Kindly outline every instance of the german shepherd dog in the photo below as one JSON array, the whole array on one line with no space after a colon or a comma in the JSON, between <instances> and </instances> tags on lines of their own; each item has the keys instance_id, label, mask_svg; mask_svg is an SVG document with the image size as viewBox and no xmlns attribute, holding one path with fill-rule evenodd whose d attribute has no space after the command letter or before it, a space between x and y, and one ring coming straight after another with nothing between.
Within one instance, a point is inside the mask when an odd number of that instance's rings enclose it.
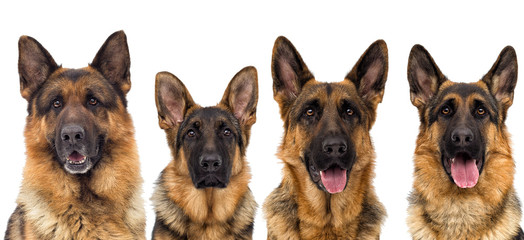
<instances>
[{"instance_id":1,"label":"german shepherd dog","mask_svg":"<svg viewBox=\"0 0 524 240\"><path fill-rule=\"evenodd\" d=\"M212 107L202 107L196 104L182 82L175 76L167 72L159 72L156 77L156 103L160 128L165 130L173 158L160 175L152 200L156 214L156 219L152 239L160 240L169 239L251 239L255 214L257 205L248 186L251 175L245 155L249 140L251 127L256 121L256 110L258 98L258 87L257 72L254 67L246 67L236 74L230 82L219 104Z\"/></svg>"},{"instance_id":2,"label":"german shepherd dog","mask_svg":"<svg viewBox=\"0 0 524 240\"><path fill-rule=\"evenodd\" d=\"M28 101L28 113L25 131L27 158L23 174L23 181L17 201L18 206L10 218L7 228L5 239L145 239L145 215L141 193L142 181L132 122L126 108L126 93L130 90L129 55L125 33L120 31L111 35L103 45L90 65L80 69L68 69L57 65L47 50L33 38L23 35L19 41L19 68L21 96Z\"/></svg>"},{"instance_id":3,"label":"german shepherd dog","mask_svg":"<svg viewBox=\"0 0 524 240\"><path fill-rule=\"evenodd\" d=\"M281 117L284 122L284 136L277 156L284 161L283 179L280 185L265 200L264 211L268 227L268 239L378 239L382 222L385 216L385 209L376 196L372 183L375 156L369 132L376 118L376 106L382 101L388 68L387 44L381 40L374 42L364 53L343 81L335 83L317 82L290 41L283 37L278 37L273 48L272 69L274 98L280 106Z\"/></svg>"},{"instance_id":4,"label":"german shepherd dog","mask_svg":"<svg viewBox=\"0 0 524 240\"><path fill-rule=\"evenodd\" d=\"M408 66L408 77L412 104L418 108L421 124L416 146L414 161L415 166L413 190L409 198L409 214L407 222L413 239L524 239L524 235L519 226L521 215L519 200L513 187L515 164L511 154L510 142L505 123L508 109L512 104L517 78L517 60L515 50L509 46L503 49L493 66L481 80L473 83L458 83L448 80L441 72L428 52L421 45L415 45L411 50Z\"/></svg>"}]
</instances>

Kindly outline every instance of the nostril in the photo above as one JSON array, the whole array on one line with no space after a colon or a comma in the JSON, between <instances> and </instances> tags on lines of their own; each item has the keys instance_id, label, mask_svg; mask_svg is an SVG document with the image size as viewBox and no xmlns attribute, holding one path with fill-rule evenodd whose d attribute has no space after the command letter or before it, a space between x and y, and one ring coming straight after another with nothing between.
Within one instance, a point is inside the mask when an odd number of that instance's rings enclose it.
<instances>
[{"instance_id":1,"label":"nostril","mask_svg":"<svg viewBox=\"0 0 524 240\"><path fill-rule=\"evenodd\" d=\"M69 135L62 135L62 140L64 141L68 141L70 139Z\"/></svg>"},{"instance_id":2,"label":"nostril","mask_svg":"<svg viewBox=\"0 0 524 240\"><path fill-rule=\"evenodd\" d=\"M221 165L220 162L217 161L213 163L214 168L215 167L219 167Z\"/></svg>"},{"instance_id":3,"label":"nostril","mask_svg":"<svg viewBox=\"0 0 524 240\"><path fill-rule=\"evenodd\" d=\"M473 139L469 136L466 136L465 141L467 142L471 142L472 140Z\"/></svg>"},{"instance_id":4,"label":"nostril","mask_svg":"<svg viewBox=\"0 0 524 240\"><path fill-rule=\"evenodd\" d=\"M326 150L327 153L332 153L333 151L334 150L330 147L327 147Z\"/></svg>"},{"instance_id":5,"label":"nostril","mask_svg":"<svg viewBox=\"0 0 524 240\"><path fill-rule=\"evenodd\" d=\"M347 149L347 147L345 146L341 146L339 149L339 153L345 153Z\"/></svg>"},{"instance_id":6,"label":"nostril","mask_svg":"<svg viewBox=\"0 0 524 240\"><path fill-rule=\"evenodd\" d=\"M83 139L83 134L79 133L78 132L75 136L76 141L77 140L79 140Z\"/></svg>"}]
</instances>

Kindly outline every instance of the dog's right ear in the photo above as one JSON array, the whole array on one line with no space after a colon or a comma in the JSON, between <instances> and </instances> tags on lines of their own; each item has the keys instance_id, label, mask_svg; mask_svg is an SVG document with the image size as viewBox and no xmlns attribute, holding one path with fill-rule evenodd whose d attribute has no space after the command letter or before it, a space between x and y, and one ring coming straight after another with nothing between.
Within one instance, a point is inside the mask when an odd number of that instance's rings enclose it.
<instances>
[{"instance_id":1,"label":"dog's right ear","mask_svg":"<svg viewBox=\"0 0 524 240\"><path fill-rule=\"evenodd\" d=\"M310 80L314 78L312 74L308 69L297 50L287 38L281 36L276 39L273 50L271 67L272 66L273 87L274 99L279 103L282 119L286 115L290 107L301 91L303 86Z\"/></svg>"},{"instance_id":2,"label":"dog's right ear","mask_svg":"<svg viewBox=\"0 0 524 240\"><path fill-rule=\"evenodd\" d=\"M182 82L174 75L168 72L159 72L156 76L155 90L156 104L158 112L159 124L160 128L167 129L178 127L183 120L188 109L195 105L195 104L189 92Z\"/></svg>"},{"instance_id":3,"label":"dog's right ear","mask_svg":"<svg viewBox=\"0 0 524 240\"><path fill-rule=\"evenodd\" d=\"M435 96L441 84L446 81L446 77L441 72L431 56L423 46L417 44L413 46L409 57L407 74L410 87L410 95L412 104L419 109L427 104L431 98Z\"/></svg>"},{"instance_id":4,"label":"dog's right ear","mask_svg":"<svg viewBox=\"0 0 524 240\"><path fill-rule=\"evenodd\" d=\"M19 59L18 64L20 80L20 89L22 97L30 101L31 96L48 78L53 72L59 68L59 67L46 49L37 41L33 38L28 36L21 36L18 43L19 51Z\"/></svg>"}]
</instances>

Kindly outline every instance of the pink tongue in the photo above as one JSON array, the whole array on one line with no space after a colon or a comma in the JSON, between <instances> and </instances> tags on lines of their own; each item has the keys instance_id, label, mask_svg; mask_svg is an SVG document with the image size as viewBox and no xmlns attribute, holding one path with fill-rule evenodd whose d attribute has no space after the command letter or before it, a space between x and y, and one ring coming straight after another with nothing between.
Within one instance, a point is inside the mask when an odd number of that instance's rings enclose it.
<instances>
[{"instance_id":1,"label":"pink tongue","mask_svg":"<svg viewBox=\"0 0 524 240\"><path fill-rule=\"evenodd\" d=\"M69 161L70 160L74 162L79 162L83 160L84 158L84 156L83 155L78 153L79 152L74 151L69 157Z\"/></svg>"},{"instance_id":2,"label":"pink tongue","mask_svg":"<svg viewBox=\"0 0 524 240\"><path fill-rule=\"evenodd\" d=\"M347 171L343 169L337 167L333 167L321 172L321 179L324 186L328 192L332 194L341 192L344 190L346 183L346 179L347 181L346 175Z\"/></svg>"},{"instance_id":3,"label":"pink tongue","mask_svg":"<svg viewBox=\"0 0 524 240\"><path fill-rule=\"evenodd\" d=\"M457 186L461 188L472 188L477 184L479 176L479 172L476 164L474 159L466 159L462 156L458 155L455 159L451 166L451 174Z\"/></svg>"}]
</instances>

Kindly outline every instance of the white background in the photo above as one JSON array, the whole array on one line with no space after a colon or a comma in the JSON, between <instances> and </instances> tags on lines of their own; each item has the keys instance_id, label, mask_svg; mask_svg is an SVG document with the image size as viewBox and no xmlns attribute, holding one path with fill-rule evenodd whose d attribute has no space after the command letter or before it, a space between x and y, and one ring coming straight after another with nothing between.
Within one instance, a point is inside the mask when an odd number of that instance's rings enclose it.
<instances>
[{"instance_id":1,"label":"white background","mask_svg":"<svg viewBox=\"0 0 524 240\"><path fill-rule=\"evenodd\" d=\"M367 1L352 2L324 1L314 4L308 1L194 1L182 4L170 2L92 1L82 3L74 1L53 2L45 1L7 3L0 3L0 159L0 231L2 235L10 215L14 209L25 161L23 132L27 103L20 95L17 68L17 40L22 35L29 35L37 39L51 54L58 63L70 68L84 67L91 61L106 38L115 31L123 29L127 35L131 56L131 71L132 89L128 95L129 111L133 117L140 156L147 215L147 235L149 239L154 219L150 198L155 179L171 159L164 133L158 126L154 95L154 77L157 72L167 70L178 76L187 86L195 101L203 105L214 105L219 101L230 79L244 66L253 65L259 70L259 98L257 122L253 127L250 145L247 154L253 175L250 185L260 206L265 198L280 183L282 163L274 156L282 134L282 123L279 117L277 105L272 98L271 53L274 41L280 34L288 37L296 47L318 81L341 81L370 43L378 39L385 39L389 49L389 71L383 103L379 105L376 124L371 132L377 153L375 186L377 194L386 207L388 215L382 231L382 239L410 239L405 222L408 194L412 185L413 163L412 159L419 122L416 108L411 105L406 74L409 51L418 42L427 48L443 72L452 80L469 82L478 80L489 70L504 46L511 45L516 49L518 56L524 56L524 9L518 2L498 1L491 3L480 1ZM515 186L520 197L524 200L524 115L524 83L519 83L515 91L514 105L510 108L507 124L513 140L514 155L517 168ZM259 208L255 224L255 239L266 239L266 224Z\"/></svg>"}]
</instances>

